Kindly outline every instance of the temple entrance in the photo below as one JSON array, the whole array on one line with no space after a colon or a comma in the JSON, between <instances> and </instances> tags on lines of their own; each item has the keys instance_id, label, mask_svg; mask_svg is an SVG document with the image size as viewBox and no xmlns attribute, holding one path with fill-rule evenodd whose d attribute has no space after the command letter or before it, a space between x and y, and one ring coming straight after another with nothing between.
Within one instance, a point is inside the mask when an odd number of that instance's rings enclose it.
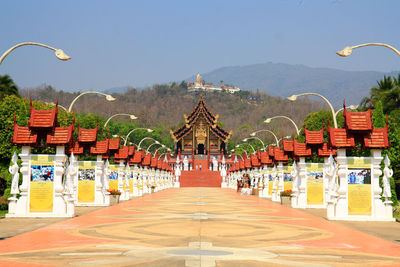
<instances>
[{"instance_id":1,"label":"temple entrance","mask_svg":"<svg viewBox=\"0 0 400 267\"><path fill-rule=\"evenodd\" d=\"M198 144L198 149L197 154L204 154L204 144Z\"/></svg>"}]
</instances>

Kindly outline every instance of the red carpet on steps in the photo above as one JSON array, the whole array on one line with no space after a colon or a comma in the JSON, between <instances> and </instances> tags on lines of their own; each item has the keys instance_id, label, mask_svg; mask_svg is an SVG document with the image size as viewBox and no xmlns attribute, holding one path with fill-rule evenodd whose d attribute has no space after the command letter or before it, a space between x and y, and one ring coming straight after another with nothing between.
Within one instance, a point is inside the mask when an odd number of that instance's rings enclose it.
<instances>
[{"instance_id":1,"label":"red carpet on steps","mask_svg":"<svg viewBox=\"0 0 400 267\"><path fill-rule=\"evenodd\" d=\"M207 160L196 160L195 163L196 164L192 171L182 171L180 178L180 186L183 187L221 187L222 178L219 171L209 171L207 168ZM200 171L200 163L202 167ZM196 171L196 165L198 166Z\"/></svg>"},{"instance_id":2,"label":"red carpet on steps","mask_svg":"<svg viewBox=\"0 0 400 267\"><path fill-rule=\"evenodd\" d=\"M195 171L182 171L180 178L180 186L183 187L221 187L222 177L221 177L219 172L217 171L210 171L206 170L199 171L193 170Z\"/></svg>"}]
</instances>

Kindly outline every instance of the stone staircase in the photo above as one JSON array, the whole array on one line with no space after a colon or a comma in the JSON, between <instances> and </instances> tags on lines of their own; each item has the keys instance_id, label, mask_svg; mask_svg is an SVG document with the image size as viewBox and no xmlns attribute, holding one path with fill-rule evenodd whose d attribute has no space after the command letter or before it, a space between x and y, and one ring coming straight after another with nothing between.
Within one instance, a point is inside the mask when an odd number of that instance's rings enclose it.
<instances>
[{"instance_id":1,"label":"stone staircase","mask_svg":"<svg viewBox=\"0 0 400 267\"><path fill-rule=\"evenodd\" d=\"M221 187L222 178L219 171L208 171L208 165L207 160L195 159L195 165L192 171L182 171L180 178L180 186L183 187ZM199 169L201 164L201 170ZM197 165L197 170L195 169Z\"/></svg>"}]
</instances>

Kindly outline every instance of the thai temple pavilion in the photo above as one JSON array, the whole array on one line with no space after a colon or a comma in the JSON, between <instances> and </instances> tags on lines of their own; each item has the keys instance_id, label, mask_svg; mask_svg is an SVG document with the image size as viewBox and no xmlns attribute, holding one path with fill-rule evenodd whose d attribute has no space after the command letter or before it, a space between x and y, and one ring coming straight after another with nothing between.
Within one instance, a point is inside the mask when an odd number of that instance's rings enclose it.
<instances>
[{"instance_id":1,"label":"thai temple pavilion","mask_svg":"<svg viewBox=\"0 0 400 267\"><path fill-rule=\"evenodd\" d=\"M175 143L176 153L180 153L184 155L219 155L222 153L226 154L226 145L233 131L228 132L218 125L218 121L219 115L214 115L207 107L202 95L202 93L197 104L189 115L184 115L185 124L176 130L174 131L170 130L171 135Z\"/></svg>"}]
</instances>

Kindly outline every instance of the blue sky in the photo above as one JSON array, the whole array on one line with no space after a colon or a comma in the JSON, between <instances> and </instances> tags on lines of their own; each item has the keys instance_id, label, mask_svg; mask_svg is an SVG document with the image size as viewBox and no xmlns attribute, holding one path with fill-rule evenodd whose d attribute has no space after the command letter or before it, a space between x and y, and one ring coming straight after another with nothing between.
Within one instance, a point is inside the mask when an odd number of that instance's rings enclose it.
<instances>
[{"instance_id":1,"label":"blue sky","mask_svg":"<svg viewBox=\"0 0 400 267\"><path fill-rule=\"evenodd\" d=\"M334 53L346 46L369 42L384 42L400 49L400 38L398 26L398 13L400 9L400 1L304 0L247 1L221 0L199 1L144 1L107 1L95 0L44 1L2 0L0 50L1 54L15 44L26 41L40 42L63 50L73 58L66 62L58 61L49 50L34 46L18 48L10 54L0 66L0 74L9 74L21 88L49 84L60 90L99 90L128 85L143 86L161 82L178 81L200 72L205 73L220 67L270 62L307 65L313 67L326 67L347 70L374 70L388 72L400 69L400 58L387 48L369 47L355 50L352 56L343 59Z\"/></svg>"}]
</instances>

